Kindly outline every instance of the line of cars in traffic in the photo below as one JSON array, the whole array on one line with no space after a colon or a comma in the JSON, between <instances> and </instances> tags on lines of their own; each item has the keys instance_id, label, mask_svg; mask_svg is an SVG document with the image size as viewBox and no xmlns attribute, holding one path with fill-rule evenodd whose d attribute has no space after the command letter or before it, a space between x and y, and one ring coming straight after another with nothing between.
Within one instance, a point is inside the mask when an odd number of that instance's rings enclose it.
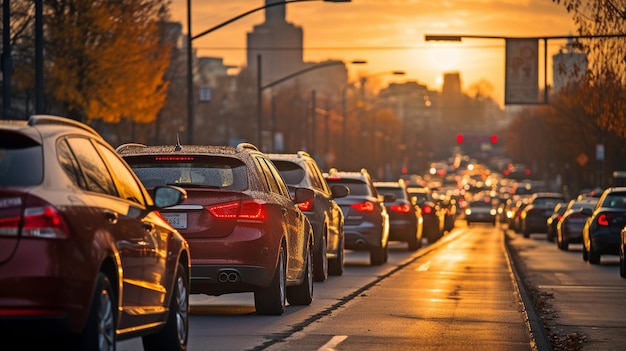
<instances>
[{"instance_id":1,"label":"line of cars in traffic","mask_svg":"<svg viewBox=\"0 0 626 351\"><path fill-rule=\"evenodd\" d=\"M582 194L571 200L567 201L562 194L554 193L537 193L524 200L518 200L517 204L511 207L511 213L506 221L511 229L528 237L533 233L546 233L547 241L556 242L557 249L568 251L570 244L582 244L582 259L592 264L599 264L603 255L619 255L620 276L626 279L626 187L610 187L603 190Z\"/></svg>"},{"instance_id":2,"label":"line of cars in traffic","mask_svg":"<svg viewBox=\"0 0 626 351\"><path fill-rule=\"evenodd\" d=\"M344 273L345 249L369 251L371 265L384 264L388 258L388 241L406 241L409 251L421 248L423 235L433 242L450 226L433 198L421 198L423 190L407 188L404 182L374 182L367 171L322 173L312 157L305 152L290 154L266 154L247 142L236 146L123 144L114 150L95 130L79 122L56 116L32 116L29 121L0 121L0 333L5 336L39 330L51 331L46 343L54 339L71 349L90 350L113 348L116 341L141 336L145 350L185 350L188 341L189 295L197 293L215 295L252 291L257 314L282 315L287 305L309 305L313 298L313 284Z\"/></svg>"}]
</instances>

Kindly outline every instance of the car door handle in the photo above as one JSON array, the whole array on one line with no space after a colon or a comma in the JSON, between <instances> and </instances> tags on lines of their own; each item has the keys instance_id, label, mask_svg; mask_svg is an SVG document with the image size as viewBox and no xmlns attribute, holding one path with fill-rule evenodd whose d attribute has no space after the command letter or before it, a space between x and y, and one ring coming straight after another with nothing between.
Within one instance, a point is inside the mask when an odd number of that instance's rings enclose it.
<instances>
[{"instance_id":1,"label":"car door handle","mask_svg":"<svg viewBox=\"0 0 626 351\"><path fill-rule=\"evenodd\" d=\"M118 215L117 213L113 211L105 210L104 213L106 218L110 223L115 224L118 222Z\"/></svg>"}]
</instances>

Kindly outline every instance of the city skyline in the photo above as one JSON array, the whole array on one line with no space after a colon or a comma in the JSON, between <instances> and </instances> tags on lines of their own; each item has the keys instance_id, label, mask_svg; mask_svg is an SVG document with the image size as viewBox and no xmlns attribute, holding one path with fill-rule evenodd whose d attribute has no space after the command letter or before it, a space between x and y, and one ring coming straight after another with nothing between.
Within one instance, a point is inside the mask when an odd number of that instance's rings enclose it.
<instances>
[{"instance_id":1,"label":"city skyline","mask_svg":"<svg viewBox=\"0 0 626 351\"><path fill-rule=\"evenodd\" d=\"M348 3L308 2L290 4L286 6L287 21L302 28L304 33L304 60L318 62L330 59L349 61L356 59L366 60L369 64L357 67L348 67L352 81L360 76L401 69L407 73L404 77L382 76L376 78L381 83L415 81L427 85L429 89L440 90L444 73L460 72L463 91L468 92L472 85L487 83L487 89L493 89L491 96L502 106L504 102L504 40L465 39L460 43L424 42L424 35L431 34L479 35L510 37L538 37L572 35L575 31L574 23L563 6L548 0L504 1L487 0L480 3L462 0L451 0L441 3L410 0L391 0L383 2L375 0L354 0ZM241 67L246 65L246 33L264 21L264 11L258 11L194 41L193 46L199 56L222 57L225 64ZM196 34L250 10L264 5L266 0L236 0L192 1L192 35ZM187 1L173 0L171 9L172 21L182 22L184 34L187 32ZM565 44L566 40L548 40L548 82L551 83L551 57ZM543 53L540 51L540 86L543 86Z\"/></svg>"}]
</instances>

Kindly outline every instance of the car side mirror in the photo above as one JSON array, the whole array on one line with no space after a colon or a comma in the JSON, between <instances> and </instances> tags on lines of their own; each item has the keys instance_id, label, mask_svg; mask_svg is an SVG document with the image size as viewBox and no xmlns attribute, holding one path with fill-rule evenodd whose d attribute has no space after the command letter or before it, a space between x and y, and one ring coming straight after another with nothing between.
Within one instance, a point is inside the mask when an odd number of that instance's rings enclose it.
<instances>
[{"instance_id":1,"label":"car side mirror","mask_svg":"<svg viewBox=\"0 0 626 351\"><path fill-rule=\"evenodd\" d=\"M294 202L297 203L302 203L310 200L314 198L314 191L310 189L306 188L296 188L294 194Z\"/></svg>"},{"instance_id":2,"label":"car side mirror","mask_svg":"<svg viewBox=\"0 0 626 351\"><path fill-rule=\"evenodd\" d=\"M153 198L156 208L163 208L173 206L179 204L184 201L187 197L187 192L183 188L172 186L159 186L154 189L154 193Z\"/></svg>"},{"instance_id":3,"label":"car side mirror","mask_svg":"<svg viewBox=\"0 0 626 351\"><path fill-rule=\"evenodd\" d=\"M348 187L343 185L335 185L331 186L331 193L333 198L341 198L345 197L349 195L350 191Z\"/></svg>"}]
</instances>

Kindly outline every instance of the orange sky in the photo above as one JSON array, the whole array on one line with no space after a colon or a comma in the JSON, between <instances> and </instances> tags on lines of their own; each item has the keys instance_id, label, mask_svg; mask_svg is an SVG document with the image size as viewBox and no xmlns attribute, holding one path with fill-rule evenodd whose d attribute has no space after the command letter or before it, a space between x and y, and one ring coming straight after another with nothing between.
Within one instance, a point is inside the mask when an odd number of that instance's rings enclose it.
<instances>
[{"instance_id":1,"label":"orange sky","mask_svg":"<svg viewBox=\"0 0 626 351\"><path fill-rule=\"evenodd\" d=\"M399 82L411 80L427 85L430 89L440 90L442 72L460 71L464 91L482 79L493 84L493 97L503 106L504 94L504 40L464 39L462 43L424 42L424 34L448 34L514 37L534 37L575 35L575 25L563 6L548 0L354 0L349 3L331 3L318 1L287 4L287 21L302 27L304 34L304 61L320 61L331 59L350 61L356 59L367 60L369 64L349 67L351 77L395 70L405 70L406 76L380 76L379 80ZM200 56L223 57L226 65L245 66L246 33L252 31L254 25L263 23L264 11L258 11L192 42ZM192 0L192 31L194 35L248 11L264 5L265 0ZM172 0L172 20L181 22L186 33L187 0ZM557 52L565 41L549 40L549 56ZM544 70L543 53L540 51L540 71ZM543 86L543 73L540 72L540 85Z\"/></svg>"}]
</instances>

